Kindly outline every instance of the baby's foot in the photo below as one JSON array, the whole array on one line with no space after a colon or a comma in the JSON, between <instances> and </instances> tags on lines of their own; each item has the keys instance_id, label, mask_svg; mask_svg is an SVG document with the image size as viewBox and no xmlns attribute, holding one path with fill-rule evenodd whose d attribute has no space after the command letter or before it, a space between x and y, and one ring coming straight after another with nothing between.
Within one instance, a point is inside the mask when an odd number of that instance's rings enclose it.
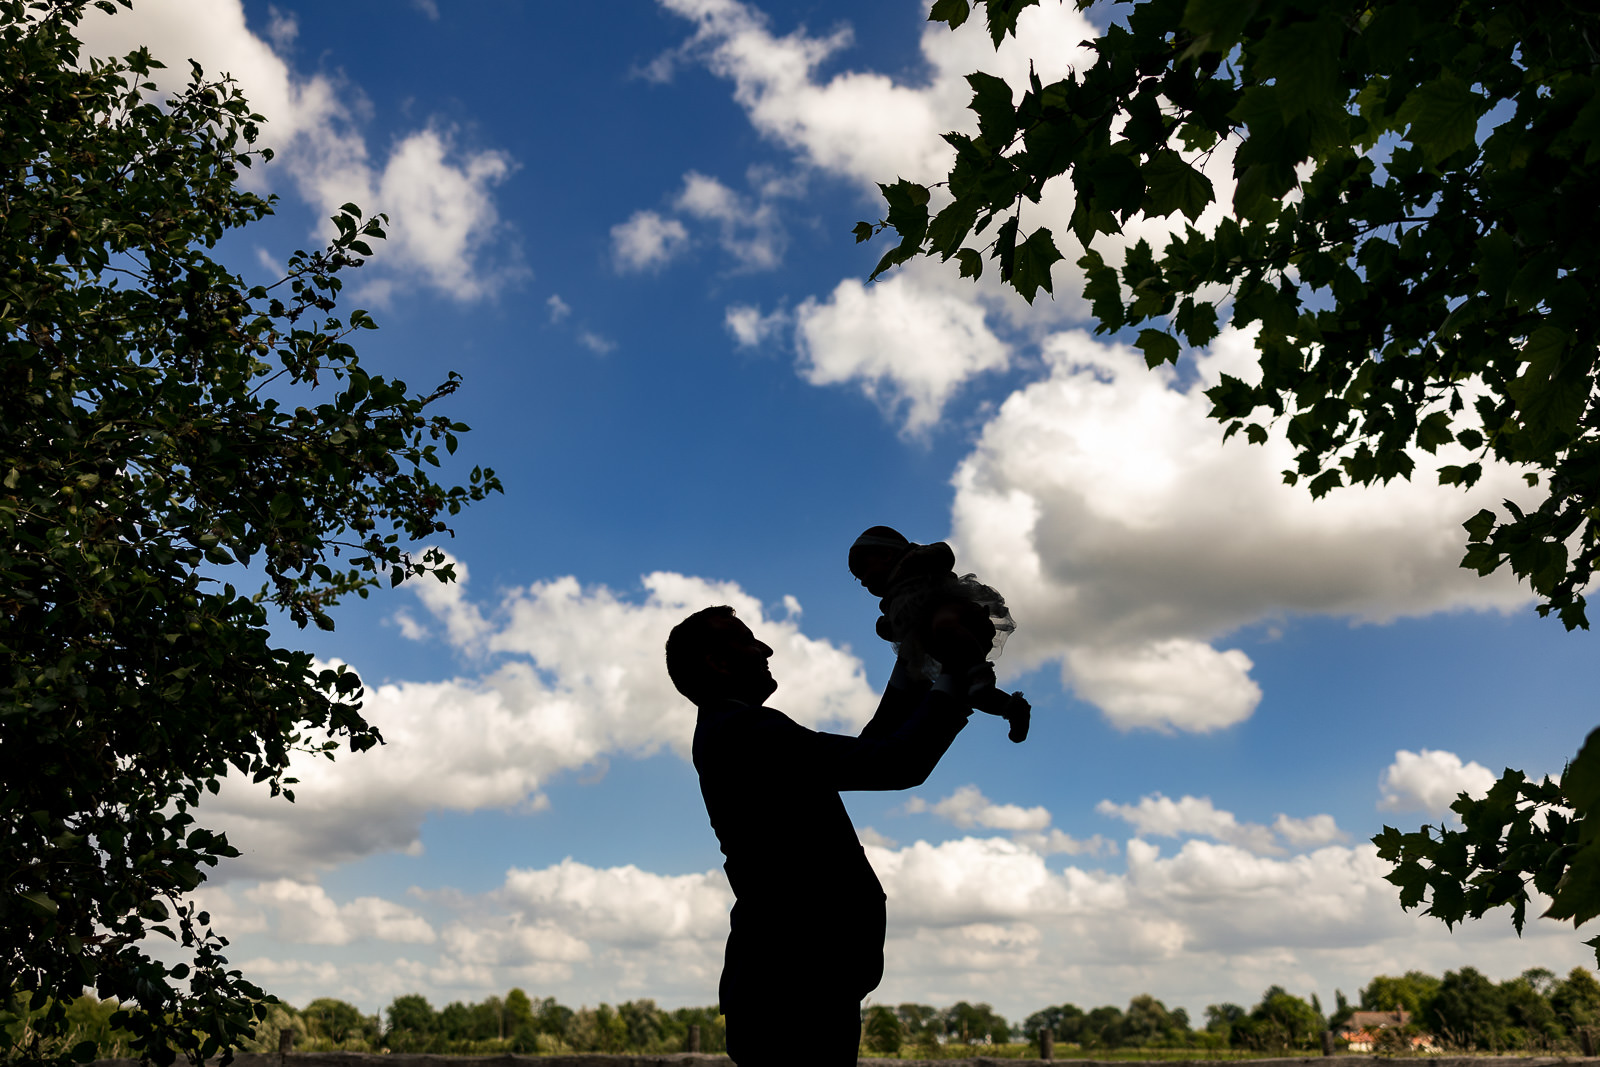
<instances>
[{"instance_id":1,"label":"baby's foot","mask_svg":"<svg viewBox=\"0 0 1600 1067\"><path fill-rule=\"evenodd\" d=\"M1011 726L1007 737L1014 743L1021 743L1028 737L1031 720L1031 705L1020 692L1011 694L1005 711L1003 715Z\"/></svg>"}]
</instances>

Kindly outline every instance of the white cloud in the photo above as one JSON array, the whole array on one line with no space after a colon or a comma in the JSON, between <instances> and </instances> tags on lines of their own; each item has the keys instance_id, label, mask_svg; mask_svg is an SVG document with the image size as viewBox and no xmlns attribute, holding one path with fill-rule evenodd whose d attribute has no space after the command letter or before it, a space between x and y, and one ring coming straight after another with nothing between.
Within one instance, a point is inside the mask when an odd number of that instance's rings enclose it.
<instances>
[{"instance_id":1,"label":"white cloud","mask_svg":"<svg viewBox=\"0 0 1600 1067\"><path fill-rule=\"evenodd\" d=\"M364 939L404 943L430 944L438 939L433 927L419 914L397 903L373 896L361 896L341 905L336 903L321 886L287 879L277 879L253 886L242 894L246 899L277 916L272 928L279 940L291 943L341 945Z\"/></svg>"},{"instance_id":2,"label":"white cloud","mask_svg":"<svg viewBox=\"0 0 1600 1067\"><path fill-rule=\"evenodd\" d=\"M1043 854L1005 838L966 837L933 845L921 840L899 849L878 839L865 847L889 897L888 969L874 1001L947 1004L981 995L1010 1018L1052 1003L1119 1004L1144 991L1192 1011L1223 999L1250 1004L1269 983L1328 994L1333 987L1358 988L1374 974L1420 969L1434 973L1470 964L1498 978L1537 964L1561 971L1585 963L1586 949L1567 925L1535 919L1520 940L1502 916L1467 924L1452 934L1438 920L1402 912L1373 846L1331 846L1288 857L1261 856L1233 845L1192 839L1170 854L1139 838L1128 842L1126 869L1121 874L1074 865L1054 869ZM714 1003L732 895L721 872L664 875L630 866L596 868L570 859L547 867L509 870L501 887L482 895L434 894L434 905L454 910L426 959L398 955L391 963L339 965L293 960L289 951L243 963L245 974L297 1002L330 994L376 1006L398 993L420 991L436 1000L483 997L519 983L557 989L572 1004L651 996L664 1003Z\"/></svg>"},{"instance_id":3,"label":"white cloud","mask_svg":"<svg viewBox=\"0 0 1600 1067\"><path fill-rule=\"evenodd\" d=\"M614 225L611 230L613 257L617 270L627 272L637 272L656 268L668 262L687 248L688 234L682 223L675 219L667 218L654 211L636 211L627 221Z\"/></svg>"},{"instance_id":4,"label":"white cloud","mask_svg":"<svg viewBox=\"0 0 1600 1067\"><path fill-rule=\"evenodd\" d=\"M376 163L356 120L367 106L356 90L326 75L301 76L264 40L249 29L240 0L144 0L133 9L109 15L91 9L80 27L87 55L122 55L143 44L168 67L155 78L164 91L179 88L188 74L188 58L198 60L210 75L232 74L254 109L268 117L262 141L278 152L275 162L247 173L247 181L270 181L282 171L313 210L328 216L346 201L390 216L389 240L376 246L374 259L361 272L360 283L378 296L398 285L427 285L463 302L484 298L525 274L508 248L492 189L507 178L515 165L503 151L458 151L449 132L432 125L398 138L381 163ZM282 50L291 44L298 29L292 17L271 10L267 32Z\"/></svg>"},{"instance_id":5,"label":"white cloud","mask_svg":"<svg viewBox=\"0 0 1600 1067\"><path fill-rule=\"evenodd\" d=\"M570 316L572 308L557 294L551 294L546 301L550 323L558 324Z\"/></svg>"},{"instance_id":6,"label":"white cloud","mask_svg":"<svg viewBox=\"0 0 1600 1067\"><path fill-rule=\"evenodd\" d=\"M1334 817L1325 813L1302 818L1293 818L1280 812L1273 824L1273 830L1278 834L1292 847L1301 848L1340 842L1348 839L1348 835L1337 827Z\"/></svg>"},{"instance_id":7,"label":"white cloud","mask_svg":"<svg viewBox=\"0 0 1600 1067\"><path fill-rule=\"evenodd\" d=\"M857 829L857 835L862 844L885 849L893 849L898 847L898 843L895 839L888 837L869 826L863 826Z\"/></svg>"},{"instance_id":8,"label":"white cloud","mask_svg":"<svg viewBox=\"0 0 1600 1067\"><path fill-rule=\"evenodd\" d=\"M1174 837L1184 835L1201 835L1264 854L1282 853L1271 828L1258 824L1239 822L1232 813L1216 808L1209 798L1198 798L1186 795L1175 801L1158 792L1144 797L1136 804L1117 804L1104 799L1095 807L1099 813L1122 819L1134 826L1136 834Z\"/></svg>"},{"instance_id":9,"label":"white cloud","mask_svg":"<svg viewBox=\"0 0 1600 1067\"><path fill-rule=\"evenodd\" d=\"M866 187L897 175L924 182L942 179L953 153L939 135L973 125L965 76L981 66L1019 87L1026 84L1029 59L1036 61L1041 76L1051 81L1071 66L1085 66L1091 55L1079 43L1097 34L1089 22L1070 5L1043 5L1025 10L1019 20L1016 39L1007 41L996 56L978 19L954 34L941 24L925 28L920 45L928 71L915 84L899 83L882 73L846 71L819 82L817 68L849 47L854 36L846 27L819 38L800 28L780 37L774 34L765 15L756 7L733 0L662 0L663 7L693 21L697 30L684 51L701 59L712 72L734 83L734 97L759 132L793 151L813 166L851 178Z\"/></svg>"},{"instance_id":10,"label":"white cloud","mask_svg":"<svg viewBox=\"0 0 1600 1067\"><path fill-rule=\"evenodd\" d=\"M730 305L725 312L725 326L741 348L757 347L773 336L789 322L789 315L780 309L764 315L758 307L747 305Z\"/></svg>"},{"instance_id":11,"label":"white cloud","mask_svg":"<svg viewBox=\"0 0 1600 1067\"><path fill-rule=\"evenodd\" d=\"M986 326L984 309L973 295L943 291L919 275L939 266L926 264L919 272L904 271L868 287L853 279L842 280L825 302L810 297L795 310L799 373L813 385L855 383L910 433L926 432L938 421L945 404L960 385L977 374L1006 368L1011 350Z\"/></svg>"},{"instance_id":12,"label":"white cloud","mask_svg":"<svg viewBox=\"0 0 1600 1067\"><path fill-rule=\"evenodd\" d=\"M960 563L1003 592L1019 624L1002 666L1014 671L1059 659L1064 680L1121 728L1213 730L1248 718L1262 697L1243 651L1215 647L1214 641L1241 627L1295 613L1327 615L1372 623L1454 609L1510 609L1526 602L1526 593L1506 574L1484 579L1460 568L1462 515L1527 493L1514 471L1494 466L1472 493L1431 484L1430 472L1376 488L1338 490L1321 500L1282 482L1279 472L1294 463L1280 428L1263 447L1235 438L1224 444L1204 393L1223 371L1246 375L1255 364L1249 336L1230 330L1196 360L1193 378L1180 380L1171 368L1148 370L1139 352L1074 331L1052 336L1042 348L1049 376L1010 395L954 476L953 537ZM1439 462L1456 461L1448 446Z\"/></svg>"},{"instance_id":13,"label":"white cloud","mask_svg":"<svg viewBox=\"0 0 1600 1067\"><path fill-rule=\"evenodd\" d=\"M494 612L486 612L467 596L465 580L452 586L425 579L407 583L452 644L486 668L481 678L369 686L363 713L382 730L387 744L359 755L342 754L337 762L296 757L296 802L267 799L263 790L232 779L206 805L207 824L224 831L245 854L219 873L223 878L297 876L379 851L418 849L421 821L430 811L535 810L548 803L539 790L552 777L618 756L648 756L667 748L688 759L695 718L694 707L674 691L662 665L662 651L669 628L692 611L716 603L728 603L774 650L773 671L781 686L772 703L806 725L854 730L866 722L877 704L859 661L847 651L801 633L796 603L775 619L737 585L659 571L642 578L642 596L629 600L604 587L584 587L571 577L506 590ZM471 577L459 562L457 575Z\"/></svg>"},{"instance_id":14,"label":"white cloud","mask_svg":"<svg viewBox=\"0 0 1600 1067\"><path fill-rule=\"evenodd\" d=\"M586 328L578 329L576 337L579 343L597 355L607 355L616 349L617 345L614 341Z\"/></svg>"},{"instance_id":15,"label":"white cloud","mask_svg":"<svg viewBox=\"0 0 1600 1067\"><path fill-rule=\"evenodd\" d=\"M1254 663L1240 650L1219 651L1204 642L1180 637L1118 647L1075 647L1066 651L1065 663L1078 697L1099 706L1113 722L1124 728L1143 727L1165 732L1176 726L1198 733L1229 727L1249 717L1261 700L1261 689L1248 675Z\"/></svg>"},{"instance_id":16,"label":"white cloud","mask_svg":"<svg viewBox=\"0 0 1600 1067\"><path fill-rule=\"evenodd\" d=\"M780 263L787 243L786 234L778 218L776 204L766 196L754 203L714 178L690 170L684 177L684 188L675 201L677 210L701 220L717 223L719 233L719 244L741 268L748 270L771 270ZM773 183L768 183L770 188L788 191Z\"/></svg>"},{"instance_id":17,"label":"white cloud","mask_svg":"<svg viewBox=\"0 0 1600 1067\"><path fill-rule=\"evenodd\" d=\"M1041 805L1027 808L1012 804L994 804L974 784L959 787L952 795L931 804L921 797L912 795L902 809L909 814L926 812L936 815L963 829L981 828L1011 831L1013 841L1026 849L1043 855L1116 853L1116 845L1097 834L1088 839L1078 839L1050 825L1052 821L1051 813Z\"/></svg>"},{"instance_id":18,"label":"white cloud","mask_svg":"<svg viewBox=\"0 0 1600 1067\"><path fill-rule=\"evenodd\" d=\"M1481 798L1498 778L1493 772L1476 762L1464 763L1454 752L1424 749L1419 753L1399 749L1392 764L1383 771L1380 781L1381 798L1378 805L1381 809L1396 811L1423 811L1433 815L1444 815L1461 792Z\"/></svg>"},{"instance_id":19,"label":"white cloud","mask_svg":"<svg viewBox=\"0 0 1600 1067\"><path fill-rule=\"evenodd\" d=\"M1323 814L1294 818L1280 812L1272 826L1239 821L1233 813L1217 808L1209 798L1185 795L1176 801L1158 792L1143 797L1135 804L1119 804L1103 799L1095 808L1100 814L1121 819L1133 826L1136 834L1171 837L1186 836L1204 836L1260 854L1277 856L1285 851L1278 839L1297 849L1327 844L1347 839L1331 815Z\"/></svg>"},{"instance_id":20,"label":"white cloud","mask_svg":"<svg viewBox=\"0 0 1600 1067\"><path fill-rule=\"evenodd\" d=\"M1014 831L1042 831L1051 824L1051 816L1048 810L1041 806L1025 808L1012 804L995 804L983 795L976 785L968 785L959 788L951 795L931 805L919 797L913 797L906 803L906 810L913 813L927 811L939 816L962 828L978 827Z\"/></svg>"}]
</instances>

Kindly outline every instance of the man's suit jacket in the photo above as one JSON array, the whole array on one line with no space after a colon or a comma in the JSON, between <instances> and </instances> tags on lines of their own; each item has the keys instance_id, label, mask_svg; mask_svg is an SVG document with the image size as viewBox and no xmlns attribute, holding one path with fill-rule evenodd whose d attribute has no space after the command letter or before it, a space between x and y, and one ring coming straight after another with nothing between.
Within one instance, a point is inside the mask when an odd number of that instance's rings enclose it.
<instances>
[{"instance_id":1,"label":"man's suit jacket","mask_svg":"<svg viewBox=\"0 0 1600 1067\"><path fill-rule=\"evenodd\" d=\"M707 810L726 859L725 870L736 896L720 994L724 1013L738 1011L741 1003L770 1002L776 997L832 995L858 1001L879 983L883 972L884 892L865 856L839 794L841 790L903 789L921 785L966 722L970 711L924 684L915 689L888 688L873 719L857 737L817 732L801 726L777 710L728 700L700 707L692 752Z\"/></svg>"}]
</instances>

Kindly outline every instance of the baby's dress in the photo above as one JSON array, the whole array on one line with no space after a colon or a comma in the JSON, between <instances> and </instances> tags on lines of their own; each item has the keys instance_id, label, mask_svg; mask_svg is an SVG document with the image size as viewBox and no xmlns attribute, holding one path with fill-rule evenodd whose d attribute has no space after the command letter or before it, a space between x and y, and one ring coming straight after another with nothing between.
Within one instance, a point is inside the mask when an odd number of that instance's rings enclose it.
<instances>
[{"instance_id":1,"label":"baby's dress","mask_svg":"<svg viewBox=\"0 0 1600 1067\"><path fill-rule=\"evenodd\" d=\"M996 632L988 662L997 660L1006 640L1017 627L1001 593L978 580L974 574L956 576L953 572L954 557L948 545L939 542L931 545L914 546L896 567L880 605L883 617L879 620L879 635L894 643L900 659L909 670L935 680L940 672L940 663L923 648L916 632L936 605L952 599L965 599L986 609Z\"/></svg>"}]
</instances>

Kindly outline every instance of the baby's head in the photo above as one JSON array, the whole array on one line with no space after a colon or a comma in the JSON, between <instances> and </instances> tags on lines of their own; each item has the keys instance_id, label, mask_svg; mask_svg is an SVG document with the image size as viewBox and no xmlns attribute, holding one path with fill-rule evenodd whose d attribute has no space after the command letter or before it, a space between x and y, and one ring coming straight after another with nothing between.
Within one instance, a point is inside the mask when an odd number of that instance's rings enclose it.
<instances>
[{"instance_id":1,"label":"baby's head","mask_svg":"<svg viewBox=\"0 0 1600 1067\"><path fill-rule=\"evenodd\" d=\"M885 585L895 566L912 545L900 532L886 526L874 526L863 532L853 544L849 552L848 563L851 572L874 596L883 596L886 590Z\"/></svg>"}]
</instances>

